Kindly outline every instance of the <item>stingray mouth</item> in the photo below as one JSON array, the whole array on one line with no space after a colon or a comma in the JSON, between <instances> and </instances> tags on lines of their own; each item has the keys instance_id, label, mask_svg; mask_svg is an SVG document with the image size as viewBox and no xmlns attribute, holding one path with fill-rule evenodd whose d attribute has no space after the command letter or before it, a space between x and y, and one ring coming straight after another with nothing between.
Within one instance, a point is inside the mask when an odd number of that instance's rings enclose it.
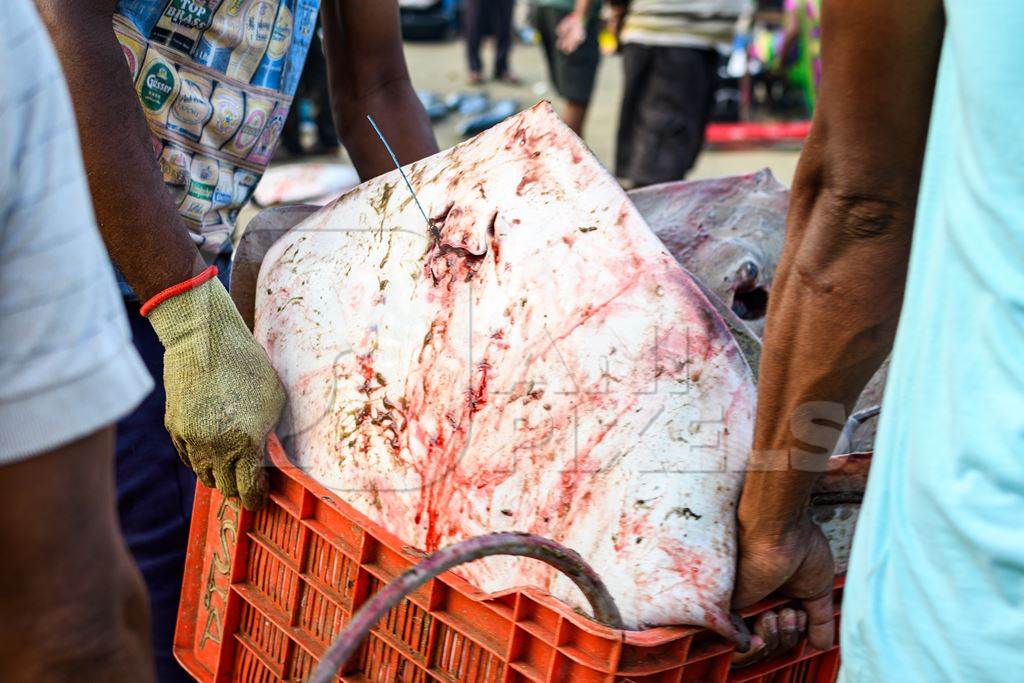
<instances>
[{"instance_id":1,"label":"stingray mouth","mask_svg":"<svg viewBox=\"0 0 1024 683\"><path fill-rule=\"evenodd\" d=\"M765 288L755 285L740 286L734 292L731 309L740 319L749 321L762 319L766 315L769 296L768 292Z\"/></svg>"}]
</instances>

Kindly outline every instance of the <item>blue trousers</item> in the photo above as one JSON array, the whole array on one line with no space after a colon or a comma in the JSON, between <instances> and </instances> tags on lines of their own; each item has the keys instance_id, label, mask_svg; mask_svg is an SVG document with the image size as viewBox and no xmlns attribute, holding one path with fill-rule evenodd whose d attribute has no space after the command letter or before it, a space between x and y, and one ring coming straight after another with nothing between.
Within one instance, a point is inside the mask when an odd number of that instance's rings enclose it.
<instances>
[{"instance_id":1,"label":"blue trousers","mask_svg":"<svg viewBox=\"0 0 1024 683\"><path fill-rule=\"evenodd\" d=\"M123 534L148 587L151 615L151 631L158 683L188 682L193 680L174 659L172 648L196 479L194 474L180 459L164 426L165 396L163 385L163 347L148 321L139 314L139 302L125 299L125 304L135 346L155 382L155 387L135 411L118 423L116 450L116 469L119 517Z\"/></svg>"}]
</instances>

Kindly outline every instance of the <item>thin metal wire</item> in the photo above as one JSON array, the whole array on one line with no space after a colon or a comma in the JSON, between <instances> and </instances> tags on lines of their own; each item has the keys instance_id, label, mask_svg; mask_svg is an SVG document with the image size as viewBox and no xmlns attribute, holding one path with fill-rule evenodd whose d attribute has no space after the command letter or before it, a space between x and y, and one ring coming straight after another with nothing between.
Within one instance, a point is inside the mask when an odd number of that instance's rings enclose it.
<instances>
[{"instance_id":1,"label":"thin metal wire","mask_svg":"<svg viewBox=\"0 0 1024 683\"><path fill-rule=\"evenodd\" d=\"M387 151L406 184L427 225L428 229L434 227L426 213L409 179L403 170L396 156L379 127L371 115L367 115L368 120Z\"/></svg>"}]
</instances>

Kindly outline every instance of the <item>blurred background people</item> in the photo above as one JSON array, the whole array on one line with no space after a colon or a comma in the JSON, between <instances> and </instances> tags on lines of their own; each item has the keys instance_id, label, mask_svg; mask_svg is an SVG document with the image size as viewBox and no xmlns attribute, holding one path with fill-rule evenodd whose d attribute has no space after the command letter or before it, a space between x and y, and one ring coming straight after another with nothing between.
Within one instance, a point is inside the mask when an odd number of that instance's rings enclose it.
<instances>
[{"instance_id":1,"label":"blurred background people","mask_svg":"<svg viewBox=\"0 0 1024 683\"><path fill-rule=\"evenodd\" d=\"M481 51L483 39L487 36L493 37L494 53L493 78L497 81L516 86L521 82L510 70L510 55L513 39L513 16L515 8L515 0L465 0L462 10L464 36L469 73L468 80L471 85L482 85L485 80Z\"/></svg>"},{"instance_id":2,"label":"blurred background people","mask_svg":"<svg viewBox=\"0 0 1024 683\"><path fill-rule=\"evenodd\" d=\"M720 56L718 50L727 48L732 41L736 23L748 4L747 0L612 0L611 4L622 14L619 39L621 47L625 80L621 104L616 153L616 174L626 187L636 187L683 179L693 166L702 146L705 130L714 100Z\"/></svg>"},{"instance_id":3,"label":"blurred background people","mask_svg":"<svg viewBox=\"0 0 1024 683\"><path fill-rule=\"evenodd\" d=\"M749 49L751 56L775 71L780 72L788 81L802 92L808 115L813 114L821 72L820 41L821 0L785 0L783 6L783 27L779 30L755 30Z\"/></svg>"},{"instance_id":4,"label":"blurred background people","mask_svg":"<svg viewBox=\"0 0 1024 683\"><path fill-rule=\"evenodd\" d=\"M0 43L0 552L3 558L0 586L0 680L9 683L83 680L101 682L152 680L146 591L118 527L114 478L114 422L135 408L153 384L133 346L111 266L101 241L91 206L69 97L59 64L30 0L6 0L0 4L5 40Z\"/></svg>"},{"instance_id":5,"label":"blurred background people","mask_svg":"<svg viewBox=\"0 0 1024 683\"><path fill-rule=\"evenodd\" d=\"M551 82L558 95L564 100L562 118L569 127L581 137L593 91L600 59L599 35L601 27L600 18L601 0L536 0L535 20L547 64Z\"/></svg>"}]
</instances>

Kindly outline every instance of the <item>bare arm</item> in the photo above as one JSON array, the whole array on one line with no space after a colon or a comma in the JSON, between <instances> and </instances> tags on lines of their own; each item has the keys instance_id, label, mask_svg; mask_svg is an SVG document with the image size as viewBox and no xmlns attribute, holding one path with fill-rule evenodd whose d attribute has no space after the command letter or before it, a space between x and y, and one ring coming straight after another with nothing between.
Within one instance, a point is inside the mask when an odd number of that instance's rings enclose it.
<instances>
[{"instance_id":1,"label":"bare arm","mask_svg":"<svg viewBox=\"0 0 1024 683\"><path fill-rule=\"evenodd\" d=\"M567 54L574 53L587 38L586 24L593 4L591 0L575 0L573 10L562 19L556 29L558 49Z\"/></svg>"},{"instance_id":2,"label":"bare arm","mask_svg":"<svg viewBox=\"0 0 1024 683\"><path fill-rule=\"evenodd\" d=\"M777 589L806 600L826 594L831 586L831 561L808 559L811 553L821 553L824 540L816 529L808 531L807 505L811 486L822 471L845 415L891 347L901 306L920 174L944 21L940 0L911 0L897 8L883 0L826 0L823 13L823 78L819 105L795 178L784 249L771 300L761 364L758 409L751 465L740 502L740 569L734 601L742 607ZM831 640L831 601L817 603L819 622L827 611L829 644ZM825 643L825 627L815 632L812 614L811 642ZM824 436L811 430L811 421L835 427Z\"/></svg>"},{"instance_id":3,"label":"bare arm","mask_svg":"<svg viewBox=\"0 0 1024 683\"><path fill-rule=\"evenodd\" d=\"M391 170L394 166L365 117L372 115L393 148L400 162L406 164L436 153L438 149L428 118L411 84L402 46L398 6L395 0L368 2L364 0L324 0L321 13L334 119L342 142L352 159L361 178L365 180Z\"/></svg>"},{"instance_id":4,"label":"bare arm","mask_svg":"<svg viewBox=\"0 0 1024 683\"><path fill-rule=\"evenodd\" d=\"M140 299L145 300L168 287L192 277L205 266L177 212L171 196L164 185L145 120L112 25L115 0L35 0L56 48L71 92L90 189L99 226L108 251Z\"/></svg>"},{"instance_id":5,"label":"bare arm","mask_svg":"<svg viewBox=\"0 0 1024 683\"><path fill-rule=\"evenodd\" d=\"M573 13L582 18L588 17L593 5L593 0L575 0Z\"/></svg>"},{"instance_id":6,"label":"bare arm","mask_svg":"<svg viewBox=\"0 0 1024 683\"><path fill-rule=\"evenodd\" d=\"M0 681L44 683L80 680L104 682L153 680L147 600L144 585L125 547L116 518L113 467L114 430L112 426L45 454L0 469L0 546L4 553L4 580L0 585Z\"/></svg>"}]
</instances>

